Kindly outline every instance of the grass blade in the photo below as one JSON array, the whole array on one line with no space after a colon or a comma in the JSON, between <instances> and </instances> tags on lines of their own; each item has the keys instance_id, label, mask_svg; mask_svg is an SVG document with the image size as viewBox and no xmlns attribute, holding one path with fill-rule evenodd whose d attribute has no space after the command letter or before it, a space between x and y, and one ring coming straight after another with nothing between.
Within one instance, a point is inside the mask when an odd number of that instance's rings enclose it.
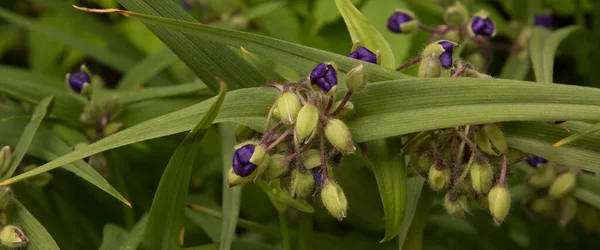
<instances>
[{"instance_id":1,"label":"grass blade","mask_svg":"<svg viewBox=\"0 0 600 250\"><path fill-rule=\"evenodd\" d=\"M561 42L571 34L579 29L578 25L568 27L562 28L551 33L546 29L539 27L534 27L532 33L530 44L531 59L533 66L537 82L546 83L553 83L553 73L554 59L556 51Z\"/></svg>"},{"instance_id":2,"label":"grass blade","mask_svg":"<svg viewBox=\"0 0 600 250\"><path fill-rule=\"evenodd\" d=\"M206 85L200 84L192 83L190 84L185 84L170 86L145 88L138 90L124 90L120 91L100 90L94 92L94 97L99 97L96 99L104 99L110 96L117 96L121 105L126 106L145 101L166 98L197 94L213 95Z\"/></svg>"},{"instance_id":3,"label":"grass blade","mask_svg":"<svg viewBox=\"0 0 600 250\"><path fill-rule=\"evenodd\" d=\"M179 248L178 238L183 222L184 211L186 203L189 182L197 154L196 153L200 148L202 139L207 130L211 126L219 111L224 100L227 89L223 82L219 95L216 100L211 106L201 120L184 139L171 158L162 176L149 213L147 224L143 239L141 244L147 249L174 249Z\"/></svg>"},{"instance_id":4,"label":"grass blade","mask_svg":"<svg viewBox=\"0 0 600 250\"><path fill-rule=\"evenodd\" d=\"M231 167L231 160L233 157L233 150L235 143L235 130L233 124L223 124L220 126L221 148L223 165L222 204L222 210L223 218L221 230L221 234L219 248L221 250L227 250L231 248L234 239L236 226L238 222L239 211L241 203L242 186L238 186L230 188L227 184L226 180L228 172Z\"/></svg>"},{"instance_id":5,"label":"grass blade","mask_svg":"<svg viewBox=\"0 0 600 250\"><path fill-rule=\"evenodd\" d=\"M585 202L590 205L596 208L596 209L600 209L600 195L597 194L584 188L578 188L575 190L574 197L578 199Z\"/></svg>"},{"instance_id":6,"label":"grass blade","mask_svg":"<svg viewBox=\"0 0 600 250\"><path fill-rule=\"evenodd\" d=\"M420 202L421 193L423 188L424 179L420 177L409 178L407 185L408 186L407 190L408 196L407 202L407 206L404 217L402 221L401 228L398 237L398 243L401 250L406 240L407 236L410 229L413 224L412 222L414 217L417 212L417 208Z\"/></svg>"},{"instance_id":7,"label":"grass blade","mask_svg":"<svg viewBox=\"0 0 600 250\"><path fill-rule=\"evenodd\" d=\"M137 86L143 86L147 81L151 79L158 74L163 70L177 61L177 56L168 48L163 48L139 61L130 69L126 73L121 79L117 85L118 89L133 89Z\"/></svg>"},{"instance_id":8,"label":"grass blade","mask_svg":"<svg viewBox=\"0 0 600 250\"><path fill-rule=\"evenodd\" d=\"M51 107L54 97L50 96L45 98L41 101L33 112L32 117L30 121L23 131L19 140L14 149L13 155L13 159L10 167L7 171L2 177L3 180L8 178L12 176L21 162L27 151L42 121Z\"/></svg>"},{"instance_id":9,"label":"grass blade","mask_svg":"<svg viewBox=\"0 0 600 250\"><path fill-rule=\"evenodd\" d=\"M8 220L8 224L15 225L22 229L29 240L28 249L36 249L49 250L60 249L52 237L30 212L16 199L12 199L9 204L5 212L6 212Z\"/></svg>"},{"instance_id":10,"label":"grass blade","mask_svg":"<svg viewBox=\"0 0 600 250\"><path fill-rule=\"evenodd\" d=\"M597 123L597 124L590 126L584 130L576 132L569 136L557 142L553 145L554 148L569 144L576 141L589 135L600 131L600 123Z\"/></svg>"}]
</instances>

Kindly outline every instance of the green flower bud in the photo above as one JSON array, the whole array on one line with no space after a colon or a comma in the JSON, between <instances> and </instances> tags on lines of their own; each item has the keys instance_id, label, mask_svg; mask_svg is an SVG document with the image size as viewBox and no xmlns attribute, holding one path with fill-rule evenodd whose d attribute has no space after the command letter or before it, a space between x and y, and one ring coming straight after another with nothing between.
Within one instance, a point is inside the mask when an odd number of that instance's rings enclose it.
<instances>
[{"instance_id":1,"label":"green flower bud","mask_svg":"<svg viewBox=\"0 0 600 250\"><path fill-rule=\"evenodd\" d=\"M240 15L235 15L237 16L233 16L230 20L230 25L231 29L238 30L244 30L248 28L249 24L249 20L245 17Z\"/></svg>"},{"instance_id":2,"label":"green flower bud","mask_svg":"<svg viewBox=\"0 0 600 250\"><path fill-rule=\"evenodd\" d=\"M307 104L299 111L296 124L295 125L295 129L299 140L302 140L314 134L318 124L319 118L319 112L315 105L311 104Z\"/></svg>"},{"instance_id":3,"label":"green flower bud","mask_svg":"<svg viewBox=\"0 0 600 250\"><path fill-rule=\"evenodd\" d=\"M0 232L0 243L4 246L10 248L19 248L25 246L29 241L28 239L22 231L21 229L15 226L11 225L6 225L8 226L3 227L1 231Z\"/></svg>"},{"instance_id":4,"label":"green flower bud","mask_svg":"<svg viewBox=\"0 0 600 250\"><path fill-rule=\"evenodd\" d=\"M562 174L557 177L549 188L548 195L552 198L556 199L560 199L569 195L575 190L576 184L576 177L574 173L570 172L567 172Z\"/></svg>"},{"instance_id":5,"label":"green flower bud","mask_svg":"<svg viewBox=\"0 0 600 250\"><path fill-rule=\"evenodd\" d=\"M419 67L418 74L419 77L428 78L435 77L439 77L441 74L441 66L440 62L437 57L433 54L427 54L425 55L424 55Z\"/></svg>"},{"instance_id":6,"label":"green flower bud","mask_svg":"<svg viewBox=\"0 0 600 250\"><path fill-rule=\"evenodd\" d=\"M444 34L443 38L446 40L452 41L455 42L460 42L460 35L458 31L453 29L454 30L449 30Z\"/></svg>"},{"instance_id":7,"label":"green flower bud","mask_svg":"<svg viewBox=\"0 0 600 250\"><path fill-rule=\"evenodd\" d=\"M366 78L364 66L361 63L360 65L352 69L346 74L345 79L346 84L348 88L349 89L355 92L357 92L363 89L366 85Z\"/></svg>"},{"instance_id":8,"label":"green flower bud","mask_svg":"<svg viewBox=\"0 0 600 250\"><path fill-rule=\"evenodd\" d=\"M236 186L244 184L252 181L257 175L258 171L256 171L252 172L249 176L243 177L240 176L234 173L233 168L231 168L228 173L227 178L227 183L230 188Z\"/></svg>"},{"instance_id":9,"label":"green flower bud","mask_svg":"<svg viewBox=\"0 0 600 250\"><path fill-rule=\"evenodd\" d=\"M278 107L275 107L273 110L273 116L274 116L280 120L282 120L282 117Z\"/></svg>"},{"instance_id":10,"label":"green flower bud","mask_svg":"<svg viewBox=\"0 0 600 250\"><path fill-rule=\"evenodd\" d=\"M435 164L435 160L430 156L426 154L422 153L418 156L417 166L423 171L428 172L431 166Z\"/></svg>"},{"instance_id":11,"label":"green flower bud","mask_svg":"<svg viewBox=\"0 0 600 250\"><path fill-rule=\"evenodd\" d=\"M0 189L0 210L4 210L12 198L13 197L13 193L11 189L10 188L5 186L1 186Z\"/></svg>"},{"instance_id":12,"label":"green flower bud","mask_svg":"<svg viewBox=\"0 0 600 250\"><path fill-rule=\"evenodd\" d=\"M354 114L354 104L349 101L347 101L341 111L336 116L336 117L341 118L349 117ZM332 105L331 111L332 110L336 110L339 106L341 104L341 100L336 102Z\"/></svg>"},{"instance_id":13,"label":"green flower bud","mask_svg":"<svg viewBox=\"0 0 600 250\"><path fill-rule=\"evenodd\" d=\"M104 128L104 136L108 136L113 134L117 132L122 128L123 124L124 123L118 122L108 123Z\"/></svg>"},{"instance_id":14,"label":"green flower bud","mask_svg":"<svg viewBox=\"0 0 600 250\"><path fill-rule=\"evenodd\" d=\"M80 121L84 124L90 126L95 125L96 121L100 121L102 117L102 113L100 108L94 102L90 101L84 106L84 111L80 116Z\"/></svg>"},{"instance_id":15,"label":"green flower bud","mask_svg":"<svg viewBox=\"0 0 600 250\"><path fill-rule=\"evenodd\" d=\"M281 117L281 121L285 124L293 124L296 120L296 119L301 107L300 99L295 94L290 92L286 92L281 95L277 101L277 105L278 111Z\"/></svg>"},{"instance_id":16,"label":"green flower bud","mask_svg":"<svg viewBox=\"0 0 600 250\"><path fill-rule=\"evenodd\" d=\"M270 160L267 167L262 174L261 178L264 180L273 180L280 177L283 174L287 171L289 166L289 162L287 160L285 155L281 154L274 154L274 155L270 157Z\"/></svg>"},{"instance_id":17,"label":"green flower bud","mask_svg":"<svg viewBox=\"0 0 600 250\"><path fill-rule=\"evenodd\" d=\"M485 209L489 209L489 203L487 197L486 197L482 195L476 195L475 199L480 206L480 207Z\"/></svg>"},{"instance_id":18,"label":"green flower bud","mask_svg":"<svg viewBox=\"0 0 600 250\"><path fill-rule=\"evenodd\" d=\"M476 132L476 140L478 148L480 149L484 152L493 155L498 155L498 153L497 152L493 150L492 145L485 132L482 128L480 130Z\"/></svg>"},{"instance_id":19,"label":"green flower bud","mask_svg":"<svg viewBox=\"0 0 600 250\"><path fill-rule=\"evenodd\" d=\"M538 215L543 216L548 216L552 214L555 210L555 206L554 201L552 201L549 197L545 196L541 197L539 197L534 199L529 202L529 207L531 211Z\"/></svg>"},{"instance_id":20,"label":"green flower bud","mask_svg":"<svg viewBox=\"0 0 600 250\"><path fill-rule=\"evenodd\" d=\"M24 180L25 183L33 185L40 187L42 187L46 185L51 181L53 177L51 173L47 172L45 172L31 177ZM34 169L38 167L37 165L33 164L24 168L24 172L26 172Z\"/></svg>"},{"instance_id":21,"label":"green flower bud","mask_svg":"<svg viewBox=\"0 0 600 250\"><path fill-rule=\"evenodd\" d=\"M12 163L12 154L10 146L4 146L0 151L0 176L4 175L10 168L10 167Z\"/></svg>"},{"instance_id":22,"label":"green flower bud","mask_svg":"<svg viewBox=\"0 0 600 250\"><path fill-rule=\"evenodd\" d=\"M340 221L346 217L347 205L347 201L344 193L340 186L335 182L330 180L326 180L323 188L321 194L322 201L325 207L329 212L329 213Z\"/></svg>"},{"instance_id":23,"label":"green flower bud","mask_svg":"<svg viewBox=\"0 0 600 250\"><path fill-rule=\"evenodd\" d=\"M560 210L560 223L563 227L567 225L575 216L577 212L577 202L575 198L571 197L567 197L561 201Z\"/></svg>"},{"instance_id":24,"label":"green flower bud","mask_svg":"<svg viewBox=\"0 0 600 250\"><path fill-rule=\"evenodd\" d=\"M496 148L499 153L503 153L506 152L507 148L508 148L506 140L503 133L500 129L500 128L493 124L488 124L483 127L483 128L486 134L492 145Z\"/></svg>"},{"instance_id":25,"label":"green flower bud","mask_svg":"<svg viewBox=\"0 0 600 250\"><path fill-rule=\"evenodd\" d=\"M303 163L304 167L308 170L312 169L313 168L318 167L322 165L321 163L320 150L314 149L310 149L304 154Z\"/></svg>"},{"instance_id":26,"label":"green flower bud","mask_svg":"<svg viewBox=\"0 0 600 250\"><path fill-rule=\"evenodd\" d=\"M343 153L353 153L355 150L350 132L348 128L342 120L336 119L331 119L326 122L325 128L325 136L330 143L338 150Z\"/></svg>"},{"instance_id":27,"label":"green flower bud","mask_svg":"<svg viewBox=\"0 0 600 250\"><path fill-rule=\"evenodd\" d=\"M258 166L255 172L257 173L257 174L254 179L255 182L258 178L261 178L263 174L266 170L270 164L271 158L272 157L268 154L265 154L263 158L263 160L261 164L259 165Z\"/></svg>"},{"instance_id":28,"label":"green flower bud","mask_svg":"<svg viewBox=\"0 0 600 250\"><path fill-rule=\"evenodd\" d=\"M315 181L312 174L307 171L300 172L297 168L292 171L291 182L291 186L290 188L292 197L296 199L303 199L311 195L315 185Z\"/></svg>"},{"instance_id":29,"label":"green flower bud","mask_svg":"<svg viewBox=\"0 0 600 250\"><path fill-rule=\"evenodd\" d=\"M450 185L450 179L451 175L450 170L449 168L445 168L442 170L438 170L434 163L434 165L429 168L428 179L432 189L436 191L440 191L444 189L448 186Z\"/></svg>"},{"instance_id":30,"label":"green flower bud","mask_svg":"<svg viewBox=\"0 0 600 250\"><path fill-rule=\"evenodd\" d=\"M105 103L105 109L110 112L113 113L117 112L119 108L120 104L119 100L117 96L112 96L108 98Z\"/></svg>"},{"instance_id":31,"label":"green flower bud","mask_svg":"<svg viewBox=\"0 0 600 250\"><path fill-rule=\"evenodd\" d=\"M493 173L492 168L490 164L486 162L482 163L475 162L471 163L470 172L473 190L479 193L485 194L490 190L492 183L493 177Z\"/></svg>"},{"instance_id":32,"label":"green flower bud","mask_svg":"<svg viewBox=\"0 0 600 250\"><path fill-rule=\"evenodd\" d=\"M490 191L488 195L488 199L489 209L494 220L497 225L501 224L508 214L510 207L511 199L509 190L505 186L495 185Z\"/></svg>"},{"instance_id":33,"label":"green flower bud","mask_svg":"<svg viewBox=\"0 0 600 250\"><path fill-rule=\"evenodd\" d=\"M467 62L475 68L478 69L482 69L484 66L485 62L483 56L479 53L472 53L466 58Z\"/></svg>"},{"instance_id":34,"label":"green flower bud","mask_svg":"<svg viewBox=\"0 0 600 250\"><path fill-rule=\"evenodd\" d=\"M253 135L255 131L252 129L242 124L236 124L235 131L236 140L239 141L250 139L252 135Z\"/></svg>"},{"instance_id":35,"label":"green flower bud","mask_svg":"<svg viewBox=\"0 0 600 250\"><path fill-rule=\"evenodd\" d=\"M580 203L577 209L576 217L580 225L583 227L584 231L588 232L592 232L596 230L596 229L600 224L600 216L597 209L588 205L585 203Z\"/></svg>"},{"instance_id":36,"label":"green flower bud","mask_svg":"<svg viewBox=\"0 0 600 250\"><path fill-rule=\"evenodd\" d=\"M445 196L443 204L444 207L450 215L459 217L463 217L465 213L465 212L469 213L468 200L466 195L459 195L458 197L451 195L448 192Z\"/></svg>"},{"instance_id":37,"label":"green flower bud","mask_svg":"<svg viewBox=\"0 0 600 250\"><path fill-rule=\"evenodd\" d=\"M462 5L460 1L456 1L455 4L447 8L444 14L444 19L446 23L447 24L451 26L459 26L465 22L468 18L468 13L464 5Z\"/></svg>"},{"instance_id":38,"label":"green flower bud","mask_svg":"<svg viewBox=\"0 0 600 250\"><path fill-rule=\"evenodd\" d=\"M534 169L533 173L528 176L527 180L527 184L532 187L535 188L544 188L550 186L556 177L556 170L554 167L550 166L547 164L537 165L539 166L535 169Z\"/></svg>"}]
</instances>

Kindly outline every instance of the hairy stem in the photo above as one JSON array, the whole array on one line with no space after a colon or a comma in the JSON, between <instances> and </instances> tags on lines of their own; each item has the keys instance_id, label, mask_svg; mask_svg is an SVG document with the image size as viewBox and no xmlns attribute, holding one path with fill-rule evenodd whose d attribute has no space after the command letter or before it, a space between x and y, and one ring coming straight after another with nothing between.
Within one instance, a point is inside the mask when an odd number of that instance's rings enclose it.
<instances>
[{"instance_id":1,"label":"hairy stem","mask_svg":"<svg viewBox=\"0 0 600 250\"><path fill-rule=\"evenodd\" d=\"M334 112L331 113L331 116L335 116L340 113L343 109L343 108L347 102L348 102L351 97L353 93L353 91L352 90L348 90L344 96L342 100L339 105Z\"/></svg>"},{"instance_id":2,"label":"hairy stem","mask_svg":"<svg viewBox=\"0 0 600 250\"><path fill-rule=\"evenodd\" d=\"M394 70L398 71L401 71L405 69L422 61L423 58L420 56L418 57L413 59L401 65L397 68Z\"/></svg>"}]
</instances>

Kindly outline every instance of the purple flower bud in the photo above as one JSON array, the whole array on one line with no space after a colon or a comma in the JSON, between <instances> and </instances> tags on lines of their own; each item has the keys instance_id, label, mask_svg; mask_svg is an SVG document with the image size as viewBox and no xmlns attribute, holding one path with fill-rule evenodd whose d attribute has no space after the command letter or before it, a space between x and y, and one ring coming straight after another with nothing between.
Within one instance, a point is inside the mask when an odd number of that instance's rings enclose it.
<instances>
[{"instance_id":1,"label":"purple flower bud","mask_svg":"<svg viewBox=\"0 0 600 250\"><path fill-rule=\"evenodd\" d=\"M389 30L395 33L402 33L411 32L416 29L416 22L413 14L409 12L405 11L397 10L388 18L387 27Z\"/></svg>"},{"instance_id":2,"label":"purple flower bud","mask_svg":"<svg viewBox=\"0 0 600 250\"><path fill-rule=\"evenodd\" d=\"M247 144L237 149L233 157L233 169L235 173L241 177L246 177L250 175L258 166L250 162L255 150L255 145Z\"/></svg>"},{"instance_id":3,"label":"purple flower bud","mask_svg":"<svg viewBox=\"0 0 600 250\"><path fill-rule=\"evenodd\" d=\"M329 92L331 89L337 85L337 76L335 70L331 64L320 63L313 69L310 75L310 81L312 85L315 85L325 92Z\"/></svg>"},{"instance_id":4,"label":"purple flower bud","mask_svg":"<svg viewBox=\"0 0 600 250\"><path fill-rule=\"evenodd\" d=\"M544 158L537 156L528 156L525 160L529 165L535 168L537 168L538 165L547 163L547 160Z\"/></svg>"},{"instance_id":5,"label":"purple flower bud","mask_svg":"<svg viewBox=\"0 0 600 250\"><path fill-rule=\"evenodd\" d=\"M438 42L444 50L445 51L441 53L439 57L440 63L443 68L450 68L452 65L452 55L453 49L455 45L448 41L445 40Z\"/></svg>"},{"instance_id":6,"label":"purple flower bud","mask_svg":"<svg viewBox=\"0 0 600 250\"><path fill-rule=\"evenodd\" d=\"M311 174L312 174L315 181L319 186L320 187L324 186L323 185L322 176L322 172L321 167L315 167L310 170Z\"/></svg>"},{"instance_id":7,"label":"purple flower bud","mask_svg":"<svg viewBox=\"0 0 600 250\"><path fill-rule=\"evenodd\" d=\"M194 9L194 6L190 0L182 0L181 3L182 1L182 6L186 11L190 11Z\"/></svg>"},{"instance_id":8,"label":"purple flower bud","mask_svg":"<svg viewBox=\"0 0 600 250\"><path fill-rule=\"evenodd\" d=\"M553 22L552 14L550 13L544 13L536 15L535 14L534 21L534 26L539 26L549 29L553 28L552 27L552 20Z\"/></svg>"},{"instance_id":9,"label":"purple flower bud","mask_svg":"<svg viewBox=\"0 0 600 250\"><path fill-rule=\"evenodd\" d=\"M496 30L496 26L495 25L488 16L480 15L474 17L472 21L470 26L471 32L475 35L479 35L487 37L490 37L494 35Z\"/></svg>"},{"instance_id":10,"label":"purple flower bud","mask_svg":"<svg viewBox=\"0 0 600 250\"><path fill-rule=\"evenodd\" d=\"M376 64L377 62L377 55L368 49L362 46L359 46L356 50L348 55L348 57L352 58L371 63Z\"/></svg>"},{"instance_id":11,"label":"purple flower bud","mask_svg":"<svg viewBox=\"0 0 600 250\"><path fill-rule=\"evenodd\" d=\"M76 72L69 74L68 81L68 82L70 86L75 92L80 93L81 93L83 88L85 84L90 84L91 82L90 77L87 73L83 72Z\"/></svg>"}]
</instances>

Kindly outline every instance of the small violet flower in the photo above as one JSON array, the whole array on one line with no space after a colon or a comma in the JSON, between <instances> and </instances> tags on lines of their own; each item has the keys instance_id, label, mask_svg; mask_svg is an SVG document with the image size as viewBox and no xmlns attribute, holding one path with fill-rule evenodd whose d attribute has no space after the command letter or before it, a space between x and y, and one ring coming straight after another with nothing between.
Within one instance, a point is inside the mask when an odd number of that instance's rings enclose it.
<instances>
[{"instance_id":1,"label":"small violet flower","mask_svg":"<svg viewBox=\"0 0 600 250\"><path fill-rule=\"evenodd\" d=\"M85 85L91 83L90 76L85 72L75 72L68 75L68 82L70 86L75 92L80 93L81 93Z\"/></svg>"},{"instance_id":2,"label":"small violet flower","mask_svg":"<svg viewBox=\"0 0 600 250\"><path fill-rule=\"evenodd\" d=\"M396 10L388 19L387 28L391 31L395 33L408 33L413 31L417 29L418 24L413 13L409 11L400 10Z\"/></svg>"},{"instance_id":3,"label":"small violet flower","mask_svg":"<svg viewBox=\"0 0 600 250\"><path fill-rule=\"evenodd\" d=\"M246 177L250 175L257 167L254 163L250 162L255 150L255 145L247 144L237 149L233 157L233 169L236 174L242 177Z\"/></svg>"},{"instance_id":4,"label":"small violet flower","mask_svg":"<svg viewBox=\"0 0 600 250\"><path fill-rule=\"evenodd\" d=\"M316 183L321 187L323 186L322 175L322 171L320 167L314 167L316 168L312 168L310 171Z\"/></svg>"},{"instance_id":5,"label":"small violet flower","mask_svg":"<svg viewBox=\"0 0 600 250\"><path fill-rule=\"evenodd\" d=\"M337 84L337 78L336 71L332 64L320 63L313 69L310 75L310 83L317 86L317 87L325 92L328 92L334 88Z\"/></svg>"},{"instance_id":6,"label":"small violet flower","mask_svg":"<svg viewBox=\"0 0 600 250\"><path fill-rule=\"evenodd\" d=\"M182 6L186 11L190 11L194 9L194 6L192 2L190 1L192 0L181 0L182 4Z\"/></svg>"},{"instance_id":7,"label":"small violet flower","mask_svg":"<svg viewBox=\"0 0 600 250\"><path fill-rule=\"evenodd\" d=\"M535 168L537 168L538 165L547 163L547 160L544 158L537 156L528 156L525 160L529 165Z\"/></svg>"},{"instance_id":8,"label":"small violet flower","mask_svg":"<svg viewBox=\"0 0 600 250\"><path fill-rule=\"evenodd\" d=\"M438 42L438 44L442 47L444 51L440 54L439 59L441 66L446 69L451 67L452 65L452 58L453 48L457 45L449 41L443 40Z\"/></svg>"},{"instance_id":9,"label":"small violet flower","mask_svg":"<svg viewBox=\"0 0 600 250\"><path fill-rule=\"evenodd\" d=\"M495 25L486 13L480 11L479 13L475 15L475 16L471 22L470 27L470 32L474 35L480 35L485 37L489 37L494 36L496 31L496 27Z\"/></svg>"},{"instance_id":10,"label":"small violet flower","mask_svg":"<svg viewBox=\"0 0 600 250\"><path fill-rule=\"evenodd\" d=\"M538 26L550 29L552 28L552 20L553 22L552 14L550 13L543 13L541 14L535 15L534 20L534 26Z\"/></svg>"},{"instance_id":11,"label":"small violet flower","mask_svg":"<svg viewBox=\"0 0 600 250\"><path fill-rule=\"evenodd\" d=\"M377 55L368 49L362 46L359 46L356 50L348 55L348 57L352 58L366 62L377 64Z\"/></svg>"}]
</instances>

